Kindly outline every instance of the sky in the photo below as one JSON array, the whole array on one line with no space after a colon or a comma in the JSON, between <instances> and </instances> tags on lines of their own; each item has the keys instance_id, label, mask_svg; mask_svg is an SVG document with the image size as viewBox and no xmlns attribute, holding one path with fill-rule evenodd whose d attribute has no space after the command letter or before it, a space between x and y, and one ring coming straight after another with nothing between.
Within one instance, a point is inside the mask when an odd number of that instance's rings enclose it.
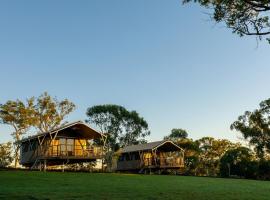
<instances>
[{"instance_id":1,"label":"sky","mask_svg":"<svg viewBox=\"0 0 270 200\"><path fill-rule=\"evenodd\" d=\"M151 132L150 141L161 140L164 136L169 134L172 128L182 128L187 130L190 137L196 139L206 136L229 139L237 142L239 134L230 130L230 124L246 110L254 110L262 100L269 98L270 72L269 60L270 46L263 41L257 43L255 38L247 37L241 38L233 34L222 24L216 24L210 20L206 10L194 4L182 5L180 0L81 0L75 1L65 0L29 1L1 0L0 7L0 103L4 103L8 100L25 99L33 96L37 96L46 91L60 100L66 98L74 102L78 108L66 119L69 121L86 120L85 110L91 106L101 104L116 104L124 106L129 110L136 110L148 122ZM8 126L0 124L0 143L12 140L10 134L13 130Z\"/></svg>"}]
</instances>

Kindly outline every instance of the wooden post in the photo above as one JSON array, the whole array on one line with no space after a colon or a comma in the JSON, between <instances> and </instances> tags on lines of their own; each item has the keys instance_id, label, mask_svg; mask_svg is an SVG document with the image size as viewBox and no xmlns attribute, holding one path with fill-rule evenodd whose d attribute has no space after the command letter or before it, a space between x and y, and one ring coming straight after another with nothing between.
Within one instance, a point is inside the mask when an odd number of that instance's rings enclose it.
<instances>
[{"instance_id":1,"label":"wooden post","mask_svg":"<svg viewBox=\"0 0 270 200\"><path fill-rule=\"evenodd\" d=\"M64 172L65 165L63 161L62 168L62 172Z\"/></svg>"},{"instance_id":2,"label":"wooden post","mask_svg":"<svg viewBox=\"0 0 270 200\"><path fill-rule=\"evenodd\" d=\"M40 160L39 163L39 170L42 171L42 164Z\"/></svg>"},{"instance_id":3,"label":"wooden post","mask_svg":"<svg viewBox=\"0 0 270 200\"><path fill-rule=\"evenodd\" d=\"M44 172L46 172L47 168L47 160L45 158L44 163Z\"/></svg>"}]
</instances>

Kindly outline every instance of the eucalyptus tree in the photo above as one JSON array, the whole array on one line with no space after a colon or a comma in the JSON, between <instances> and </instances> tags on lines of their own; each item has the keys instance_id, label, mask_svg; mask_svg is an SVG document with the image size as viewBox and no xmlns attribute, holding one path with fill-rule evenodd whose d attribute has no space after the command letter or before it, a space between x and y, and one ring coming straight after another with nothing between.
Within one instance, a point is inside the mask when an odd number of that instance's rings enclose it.
<instances>
[{"instance_id":1,"label":"eucalyptus tree","mask_svg":"<svg viewBox=\"0 0 270 200\"><path fill-rule=\"evenodd\" d=\"M224 139L215 139L211 137L204 137L196 141L198 143L200 151L199 158L199 163L197 167L197 172L201 174L201 175L214 176L218 175L220 169L219 162L221 158L228 150L236 148L240 146L241 145L237 143L233 143L228 140Z\"/></svg>"},{"instance_id":2,"label":"eucalyptus tree","mask_svg":"<svg viewBox=\"0 0 270 200\"><path fill-rule=\"evenodd\" d=\"M63 101L58 101L57 98L53 98L46 92L37 98L33 97L25 100L27 101L17 100L14 101L10 100L3 104L0 104L0 123L10 125L13 129L12 135L14 139L14 143L15 167L17 167L19 158L19 142L25 134L32 128L36 129L40 132L46 132L52 129L56 128L65 123L64 121L65 117L69 114L75 109L75 105L67 99L61 100Z\"/></svg>"},{"instance_id":3,"label":"eucalyptus tree","mask_svg":"<svg viewBox=\"0 0 270 200\"><path fill-rule=\"evenodd\" d=\"M243 115L239 116L237 120L231 125L231 129L239 131L243 136L249 143L252 147L253 146L257 154L257 155L260 159L264 159L266 154L270 154L270 99L268 99L261 102L258 109L256 109L253 111L246 111Z\"/></svg>"},{"instance_id":4,"label":"eucalyptus tree","mask_svg":"<svg viewBox=\"0 0 270 200\"><path fill-rule=\"evenodd\" d=\"M74 111L75 107L75 104L67 99L66 99L59 101L55 96L54 98L50 96L47 92L44 92L43 94L38 97L35 101L34 108L35 121L33 126L39 131L42 132L48 132L48 131L56 128L66 123L64 120L70 113Z\"/></svg>"},{"instance_id":5,"label":"eucalyptus tree","mask_svg":"<svg viewBox=\"0 0 270 200\"><path fill-rule=\"evenodd\" d=\"M0 104L0 123L10 125L13 129L12 135L14 139L14 147L15 147L14 151L15 159L15 166L16 168L18 164L19 154L19 146L18 142L24 134L26 134L30 127L34 124L35 120L34 102L34 98L26 99L26 103L20 100L12 101L8 101L4 104Z\"/></svg>"},{"instance_id":6,"label":"eucalyptus tree","mask_svg":"<svg viewBox=\"0 0 270 200\"><path fill-rule=\"evenodd\" d=\"M128 145L141 143L145 142L145 137L151 134L148 128L148 123L135 111L129 111L122 106L109 104L104 105L99 105L93 106L87 109L87 114L86 112L87 117L86 122L94 125L103 133L107 135L107 147L113 150L115 150L120 147L123 147Z\"/></svg>"},{"instance_id":7,"label":"eucalyptus tree","mask_svg":"<svg viewBox=\"0 0 270 200\"><path fill-rule=\"evenodd\" d=\"M104 143L106 153L105 157L105 161L110 169L111 168L113 156L115 151L122 147L129 145L142 143L146 143L145 137L151 134L148 128L148 123L135 111L129 111L122 106L109 104L105 105L98 105L88 108L86 113L87 117L86 122L96 126L99 130L101 132L107 136L106 141L103 141Z\"/></svg>"},{"instance_id":8,"label":"eucalyptus tree","mask_svg":"<svg viewBox=\"0 0 270 200\"><path fill-rule=\"evenodd\" d=\"M240 36L248 35L246 36L255 36L259 38L259 39L266 38L270 44L270 23L269 19L270 13L270 0L224 0L226 1L218 0L183 0L184 4L191 2L197 3L213 12L210 13L211 19L217 22L224 22L228 28L232 29L232 32L237 34Z\"/></svg>"}]
</instances>

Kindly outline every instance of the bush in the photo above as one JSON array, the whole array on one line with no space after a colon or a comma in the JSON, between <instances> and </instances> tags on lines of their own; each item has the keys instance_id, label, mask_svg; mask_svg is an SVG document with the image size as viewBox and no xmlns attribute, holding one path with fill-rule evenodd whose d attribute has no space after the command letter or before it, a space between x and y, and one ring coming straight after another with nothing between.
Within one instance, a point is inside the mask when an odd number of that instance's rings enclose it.
<instances>
[{"instance_id":1,"label":"bush","mask_svg":"<svg viewBox=\"0 0 270 200\"><path fill-rule=\"evenodd\" d=\"M13 162L12 153L12 146L11 142L7 142L9 143L1 144L0 145L0 168L2 168L6 167L11 164L12 160Z\"/></svg>"},{"instance_id":2,"label":"bush","mask_svg":"<svg viewBox=\"0 0 270 200\"><path fill-rule=\"evenodd\" d=\"M265 180L270 180L270 161L268 160L262 160L259 162L258 173L258 178Z\"/></svg>"},{"instance_id":3,"label":"bush","mask_svg":"<svg viewBox=\"0 0 270 200\"><path fill-rule=\"evenodd\" d=\"M256 177L257 167L258 169L256 162L251 160L252 156L250 151L248 148L242 147L237 147L239 148L229 150L224 154L220 160L220 175L223 177L228 177L232 175L240 177L250 178L252 177Z\"/></svg>"}]
</instances>

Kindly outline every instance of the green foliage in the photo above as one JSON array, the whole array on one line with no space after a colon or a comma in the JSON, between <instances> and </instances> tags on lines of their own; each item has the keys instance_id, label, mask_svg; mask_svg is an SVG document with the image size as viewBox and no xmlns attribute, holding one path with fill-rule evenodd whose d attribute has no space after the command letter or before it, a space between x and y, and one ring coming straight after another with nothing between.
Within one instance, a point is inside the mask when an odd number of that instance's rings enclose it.
<instances>
[{"instance_id":1,"label":"green foliage","mask_svg":"<svg viewBox=\"0 0 270 200\"><path fill-rule=\"evenodd\" d=\"M199 163L199 157L200 151L199 144L191 139L187 138L183 138L185 139L182 139L175 141L177 145L181 147L184 151L185 172L186 175L195 175L196 173L196 169Z\"/></svg>"},{"instance_id":2,"label":"green foliage","mask_svg":"<svg viewBox=\"0 0 270 200\"><path fill-rule=\"evenodd\" d=\"M14 131L12 135L15 141L14 144L15 148L14 152L15 160L15 167L17 167L19 154L19 149L18 142L21 138L32 126L41 132L46 132L59 126L63 123L64 118L71 112L75 109L75 105L71 102L66 99L60 102L55 98L53 98L46 92L37 98L33 97L28 99L24 102L20 100L14 101L10 100L3 104L0 104L0 123L9 125L13 127Z\"/></svg>"},{"instance_id":3,"label":"green foliage","mask_svg":"<svg viewBox=\"0 0 270 200\"><path fill-rule=\"evenodd\" d=\"M65 123L63 121L67 115L71 113L75 108L75 104L66 99L62 100L63 101L58 101L57 98L53 98L46 92L39 96L36 100L36 102L34 106L34 119L35 117L34 127L38 129L41 132L46 132L50 130L54 129Z\"/></svg>"},{"instance_id":4,"label":"green foliage","mask_svg":"<svg viewBox=\"0 0 270 200\"><path fill-rule=\"evenodd\" d=\"M225 139L217 140L211 137L204 137L196 141L198 143L200 151L199 156L199 163L196 169L196 173L197 175L206 176L217 176L219 173L220 168L219 163L220 159L224 153L231 149L236 147L239 144L235 144Z\"/></svg>"},{"instance_id":5,"label":"green foliage","mask_svg":"<svg viewBox=\"0 0 270 200\"><path fill-rule=\"evenodd\" d=\"M250 145L254 146L256 151L259 158L263 159L265 155L265 154L270 152L270 99L261 102L260 105L259 109L254 110L253 112L247 111L241 116L231 125L231 129L234 129L241 132L245 139L249 141Z\"/></svg>"},{"instance_id":6,"label":"green foliage","mask_svg":"<svg viewBox=\"0 0 270 200\"><path fill-rule=\"evenodd\" d=\"M168 136L164 137L165 140L169 140L176 141L180 139L183 139L188 137L188 134L186 130L182 129L172 129L171 132L172 133Z\"/></svg>"},{"instance_id":7,"label":"green foliage","mask_svg":"<svg viewBox=\"0 0 270 200\"><path fill-rule=\"evenodd\" d=\"M255 177L255 174L257 170L256 164L257 163L252 161L252 155L251 150L245 147L240 147L233 149L229 150L224 154L220 160L220 175L223 177L228 177L232 175L242 177L251 178Z\"/></svg>"},{"instance_id":8,"label":"green foliage","mask_svg":"<svg viewBox=\"0 0 270 200\"><path fill-rule=\"evenodd\" d=\"M258 172L258 178L261 179L266 180L270 180L270 160L261 160L259 161Z\"/></svg>"},{"instance_id":9,"label":"green foliage","mask_svg":"<svg viewBox=\"0 0 270 200\"><path fill-rule=\"evenodd\" d=\"M105 162L107 165L107 170L110 171L112 167L113 163L113 156L115 151L122 147L129 145L141 143L145 143L146 141L144 138L150 134L147 122L141 117L139 115L136 111L129 111L122 106L116 105L106 104L108 105L99 105L88 108L86 113L88 118L86 122L94 125L98 127L101 132L107 135L107 138L105 144L106 153L105 158Z\"/></svg>"},{"instance_id":10,"label":"green foliage","mask_svg":"<svg viewBox=\"0 0 270 200\"><path fill-rule=\"evenodd\" d=\"M4 144L0 144L0 168L9 166L11 163L13 159L12 152L12 143L10 142Z\"/></svg>"},{"instance_id":11,"label":"green foliage","mask_svg":"<svg viewBox=\"0 0 270 200\"><path fill-rule=\"evenodd\" d=\"M31 98L26 100L26 103L20 100L12 101L8 101L4 104L0 104L0 121L1 123L10 125L14 128L14 132L12 135L14 136L15 140L16 141L20 140L21 136L27 132L27 131L33 123L33 106L34 100L35 99Z\"/></svg>"},{"instance_id":12,"label":"green foliage","mask_svg":"<svg viewBox=\"0 0 270 200\"><path fill-rule=\"evenodd\" d=\"M121 106L107 104L109 105L99 105L88 108L87 113L88 118L86 122L93 124L98 127L101 132L107 134L107 142L108 148L114 151L119 147L123 147L123 146L145 142L144 138L150 134L147 122L141 117L139 115L136 111L129 111Z\"/></svg>"},{"instance_id":13,"label":"green foliage","mask_svg":"<svg viewBox=\"0 0 270 200\"><path fill-rule=\"evenodd\" d=\"M4 104L0 104L0 123L9 125L13 127L14 131L11 135L12 135L15 141L14 145L15 147L14 153L15 159L15 167L17 167L19 156L19 147L17 142L21 139L22 135L26 134L26 133L30 127L34 124L34 100L35 99L31 98L26 100L26 103L20 100L12 101L8 101Z\"/></svg>"},{"instance_id":14,"label":"green foliage","mask_svg":"<svg viewBox=\"0 0 270 200\"><path fill-rule=\"evenodd\" d=\"M261 39L262 39L264 35L269 42L270 37L266 37L270 34L270 23L269 19L270 11L270 0L228 0L224 1L218 0L183 0L183 3L195 2L208 9L213 10L212 16L211 17L214 21L219 22L224 22L228 28L232 29L232 31L240 36L249 35L254 35Z\"/></svg>"}]
</instances>

